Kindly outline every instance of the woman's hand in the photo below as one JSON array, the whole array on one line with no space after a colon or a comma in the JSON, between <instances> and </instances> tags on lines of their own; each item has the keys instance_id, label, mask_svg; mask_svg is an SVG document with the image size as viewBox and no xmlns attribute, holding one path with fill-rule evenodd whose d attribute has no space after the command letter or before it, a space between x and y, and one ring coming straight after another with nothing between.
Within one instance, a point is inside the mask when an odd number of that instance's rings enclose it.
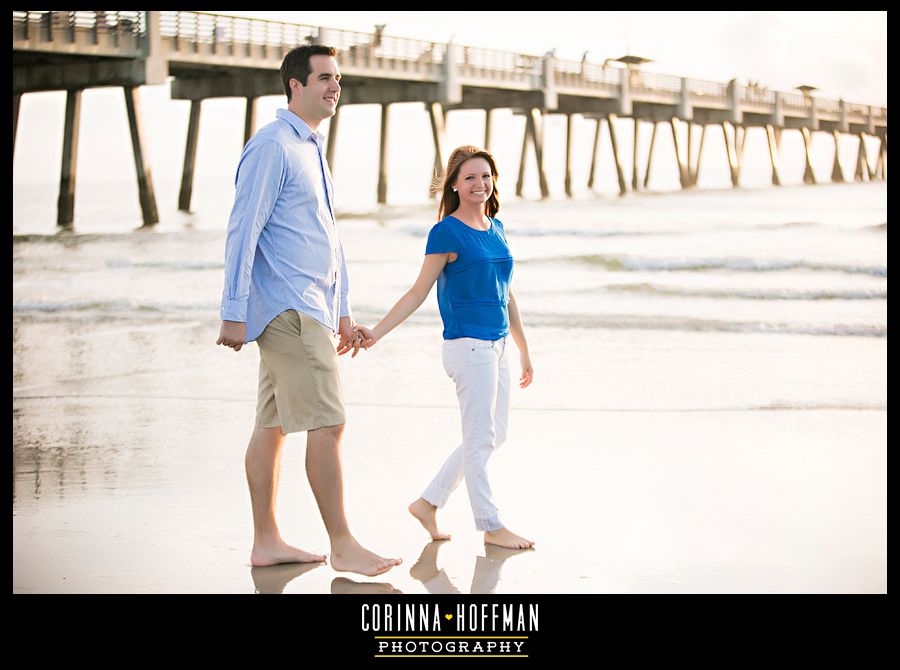
<instances>
[{"instance_id":1,"label":"woman's hand","mask_svg":"<svg viewBox=\"0 0 900 670\"><path fill-rule=\"evenodd\" d=\"M373 330L364 326L358 324L353 327L353 332L362 336L362 346L367 349L373 346L377 343L379 338L376 337Z\"/></svg>"},{"instance_id":2,"label":"woman's hand","mask_svg":"<svg viewBox=\"0 0 900 670\"><path fill-rule=\"evenodd\" d=\"M531 364L529 353L520 353L520 359L522 374L519 380L519 384L521 388L525 388L531 384L533 380L533 375L534 373L532 363Z\"/></svg>"}]
</instances>

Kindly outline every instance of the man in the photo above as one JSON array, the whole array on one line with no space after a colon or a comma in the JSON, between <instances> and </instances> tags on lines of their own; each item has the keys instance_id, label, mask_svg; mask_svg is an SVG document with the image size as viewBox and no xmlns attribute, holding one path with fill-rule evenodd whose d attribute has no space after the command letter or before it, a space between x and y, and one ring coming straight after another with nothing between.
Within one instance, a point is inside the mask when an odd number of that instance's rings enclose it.
<instances>
[{"instance_id":1,"label":"man","mask_svg":"<svg viewBox=\"0 0 900 670\"><path fill-rule=\"evenodd\" d=\"M245 458L254 522L253 566L324 561L325 557L290 546L282 539L275 520L275 501L280 464L280 452L286 433L307 431L306 470L330 539L332 568L375 576L402 562L398 559L386 559L364 549L350 533L344 513L340 444L345 419L337 357L360 347L350 312L346 264L334 218L331 176L322 149L324 138L317 131L320 122L334 115L342 87L334 48L310 44L291 50L282 61L281 74L289 108L276 110L276 120L259 130L245 147L237 169L235 202L228 226L221 329L217 343L239 350L248 342L256 340L260 351L259 389L255 428ZM340 336L336 352L333 337L335 332Z\"/></svg>"}]
</instances>

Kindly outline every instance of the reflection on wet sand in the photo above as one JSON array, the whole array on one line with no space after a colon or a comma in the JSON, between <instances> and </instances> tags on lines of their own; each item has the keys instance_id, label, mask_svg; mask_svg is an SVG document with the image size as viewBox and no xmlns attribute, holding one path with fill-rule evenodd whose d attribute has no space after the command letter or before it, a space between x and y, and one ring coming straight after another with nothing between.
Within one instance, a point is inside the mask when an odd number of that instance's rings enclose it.
<instances>
[{"instance_id":1,"label":"reflection on wet sand","mask_svg":"<svg viewBox=\"0 0 900 670\"><path fill-rule=\"evenodd\" d=\"M487 594L494 593L500 578L502 566L510 557L535 551L533 548L523 549L513 549L485 544L485 556L476 556L476 565L470 590L470 594ZM432 541L425 545L418 560L410 570L410 575L423 584L428 592L434 594L461 594L444 570L438 567L437 560L440 547L450 541Z\"/></svg>"},{"instance_id":2,"label":"reflection on wet sand","mask_svg":"<svg viewBox=\"0 0 900 670\"><path fill-rule=\"evenodd\" d=\"M378 595L391 594L402 594L400 590L395 588L392 584L383 582L357 582L344 577L336 577L331 584L331 594L346 594L355 595L374 594Z\"/></svg>"},{"instance_id":3,"label":"reflection on wet sand","mask_svg":"<svg viewBox=\"0 0 900 670\"><path fill-rule=\"evenodd\" d=\"M251 574L254 584L255 593L262 594L281 594L288 583L295 578L325 564L321 563L289 563L263 567L251 567Z\"/></svg>"}]
</instances>

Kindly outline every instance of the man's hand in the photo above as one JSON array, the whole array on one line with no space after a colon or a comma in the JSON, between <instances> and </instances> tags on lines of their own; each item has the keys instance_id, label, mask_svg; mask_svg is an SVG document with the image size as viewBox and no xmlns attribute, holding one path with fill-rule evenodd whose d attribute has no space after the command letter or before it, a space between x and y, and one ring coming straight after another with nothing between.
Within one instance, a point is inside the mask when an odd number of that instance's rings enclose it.
<instances>
[{"instance_id":1,"label":"man's hand","mask_svg":"<svg viewBox=\"0 0 900 670\"><path fill-rule=\"evenodd\" d=\"M375 335L374 330L358 324L354 326L354 331L358 333L362 338L362 344L363 348L367 349L375 345L379 340Z\"/></svg>"},{"instance_id":2,"label":"man's hand","mask_svg":"<svg viewBox=\"0 0 900 670\"><path fill-rule=\"evenodd\" d=\"M222 321L219 337L216 342L217 345L223 345L234 349L237 353L246 342L246 323L242 322Z\"/></svg>"},{"instance_id":3,"label":"man's hand","mask_svg":"<svg viewBox=\"0 0 900 670\"><path fill-rule=\"evenodd\" d=\"M337 351L339 356L347 353L352 349L353 353L350 357L355 357L360 349L361 339L358 333L354 332L353 323L350 317L341 317L339 323L339 341Z\"/></svg>"}]
</instances>

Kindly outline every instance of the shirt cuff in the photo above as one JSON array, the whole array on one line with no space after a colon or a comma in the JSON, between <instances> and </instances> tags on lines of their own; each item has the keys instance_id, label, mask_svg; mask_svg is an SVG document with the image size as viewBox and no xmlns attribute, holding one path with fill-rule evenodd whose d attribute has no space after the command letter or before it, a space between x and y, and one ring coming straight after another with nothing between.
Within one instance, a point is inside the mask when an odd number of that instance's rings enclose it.
<instances>
[{"instance_id":1,"label":"shirt cuff","mask_svg":"<svg viewBox=\"0 0 900 670\"><path fill-rule=\"evenodd\" d=\"M249 298L239 299L231 299L223 297L220 312L222 321L246 322L246 318Z\"/></svg>"}]
</instances>

